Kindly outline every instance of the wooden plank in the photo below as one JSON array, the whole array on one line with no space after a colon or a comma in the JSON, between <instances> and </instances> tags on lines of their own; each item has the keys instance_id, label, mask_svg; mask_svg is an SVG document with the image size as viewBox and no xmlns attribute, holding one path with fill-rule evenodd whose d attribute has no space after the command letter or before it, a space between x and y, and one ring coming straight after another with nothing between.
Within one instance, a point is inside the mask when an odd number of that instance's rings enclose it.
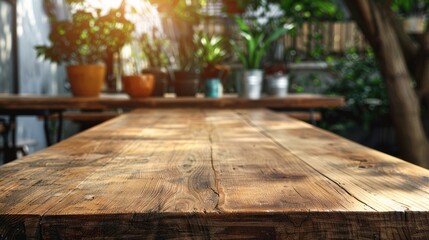
<instances>
[{"instance_id":1,"label":"wooden plank","mask_svg":"<svg viewBox=\"0 0 429 240\"><path fill-rule=\"evenodd\" d=\"M99 121L100 122L105 121L111 119L120 115L120 113L116 112L67 112L67 111L63 113L62 114L63 119L68 119L73 121L82 122L95 122ZM49 119L57 119L59 118L59 114L51 114L50 116L49 114ZM38 117L42 119L42 116Z\"/></svg>"},{"instance_id":2,"label":"wooden plank","mask_svg":"<svg viewBox=\"0 0 429 240\"><path fill-rule=\"evenodd\" d=\"M0 110L17 110L21 109L42 110L88 109L91 110L125 108L125 109L142 108L182 108L187 107L222 108L318 108L323 108L344 106L344 97L336 97L313 94L290 94L286 97L282 98L270 97L265 97L258 100L253 100L241 98L234 96L228 96L219 99L213 98L194 97L166 98L153 98L131 99L123 95L116 97L109 95L104 97L86 98L59 96L34 96L18 95L0 94Z\"/></svg>"},{"instance_id":3,"label":"wooden plank","mask_svg":"<svg viewBox=\"0 0 429 240\"><path fill-rule=\"evenodd\" d=\"M47 210L51 208L65 197L96 169L104 165L120 152L126 143L119 142L114 145L103 144L103 141L92 142L82 137L81 139L73 137L69 140L48 149L43 150L38 153L2 166L0 170L0 192L2 193L0 199L0 225L2 225L0 235L9 238L14 238L13 236L21 234L24 229L28 238L37 238L39 234L39 224L41 218ZM27 229L33 229L30 233Z\"/></svg>"},{"instance_id":4,"label":"wooden plank","mask_svg":"<svg viewBox=\"0 0 429 240\"><path fill-rule=\"evenodd\" d=\"M301 111L288 111L283 113L286 114L284 115L300 120L307 121L316 120L314 121L319 121L322 119L322 115L321 112L317 112Z\"/></svg>"},{"instance_id":5,"label":"wooden plank","mask_svg":"<svg viewBox=\"0 0 429 240\"><path fill-rule=\"evenodd\" d=\"M74 238L80 238L103 239L109 238L114 239L252 239L427 239L427 227L428 221L420 221L426 213L414 212L408 214L391 212L379 213L369 213L357 212L353 214L345 214L341 212L307 212L285 213L268 213L250 215L244 214L204 214L196 213L184 215L177 215L153 213L144 216L137 214L126 217L113 215L77 216L63 217L62 223L56 219L48 219L57 223L53 225L44 224L43 236L49 239ZM84 224L75 224L79 220Z\"/></svg>"},{"instance_id":6,"label":"wooden plank","mask_svg":"<svg viewBox=\"0 0 429 240\"><path fill-rule=\"evenodd\" d=\"M79 188L72 192L69 198L50 211L55 215L70 214L70 212L77 214L100 213L116 213L124 211L129 213L162 211L171 212L213 211L217 201L217 196L213 191L213 174L210 162L210 145L202 127L198 117L199 111L190 111L191 116L182 119L170 118L168 114L152 114L151 118L160 119L148 127L144 125L143 129L136 128L135 131L140 131L140 137L136 139L134 131L124 131L120 134L114 134L114 141L128 141L125 154L119 155L80 184ZM127 125L137 126L142 125L141 115L127 118ZM81 201L89 196L93 197L90 203ZM135 194L135 201L131 202L126 200ZM129 141L128 136L132 136Z\"/></svg>"},{"instance_id":7,"label":"wooden plank","mask_svg":"<svg viewBox=\"0 0 429 240\"><path fill-rule=\"evenodd\" d=\"M333 43L333 50L336 52L343 52L344 49L342 48L341 44L342 28L342 24L337 22L336 21L333 25L334 32Z\"/></svg>"},{"instance_id":8,"label":"wooden plank","mask_svg":"<svg viewBox=\"0 0 429 240\"><path fill-rule=\"evenodd\" d=\"M146 109L123 115L75 136L49 148L0 167L0 234L4 239L24 236L28 238L69 239L83 238L162 239L168 238L187 239L399 239L425 239L429 234L429 171L359 145L318 129L310 125L267 110L176 109Z\"/></svg>"},{"instance_id":9,"label":"wooden plank","mask_svg":"<svg viewBox=\"0 0 429 240\"><path fill-rule=\"evenodd\" d=\"M327 178L346 189L349 194L355 196L378 211L427 211L429 207L429 179L427 175L427 170L374 150L369 149L356 143L347 141L335 135L313 127L303 122L290 121L290 126L278 127L271 123L282 120L281 116L276 115L266 111L254 112L241 111L244 115L256 127L293 154Z\"/></svg>"},{"instance_id":10,"label":"wooden plank","mask_svg":"<svg viewBox=\"0 0 429 240\"><path fill-rule=\"evenodd\" d=\"M280 147L275 142L268 138L257 129L237 115L234 114L224 119L225 123L218 117L216 117L216 124L213 124L214 152L214 166L222 188L225 197L219 207L225 211L246 212L275 210L284 212L295 211L325 211L354 210L358 209L365 210L372 209L353 198L349 197L344 190L333 184L301 161L294 155ZM229 125L230 119L235 119L233 126Z\"/></svg>"}]
</instances>

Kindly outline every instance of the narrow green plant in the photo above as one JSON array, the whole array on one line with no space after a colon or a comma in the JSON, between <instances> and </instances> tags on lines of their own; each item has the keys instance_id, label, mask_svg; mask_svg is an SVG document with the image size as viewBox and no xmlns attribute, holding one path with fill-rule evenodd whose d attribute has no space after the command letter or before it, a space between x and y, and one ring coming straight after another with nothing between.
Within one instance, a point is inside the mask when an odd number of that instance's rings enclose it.
<instances>
[{"instance_id":1,"label":"narrow green plant","mask_svg":"<svg viewBox=\"0 0 429 240\"><path fill-rule=\"evenodd\" d=\"M197 54L198 58L202 60L203 67L211 66L222 63L226 57L227 53L225 49L225 43L224 39L220 36L210 36L206 33L198 33L198 47Z\"/></svg>"},{"instance_id":2,"label":"narrow green plant","mask_svg":"<svg viewBox=\"0 0 429 240\"><path fill-rule=\"evenodd\" d=\"M167 38L163 36L159 30L153 29L150 33L146 33L142 35L140 39L140 43L144 56L148 62L148 67L152 69L163 69L167 67L169 63L168 56L166 52L170 44Z\"/></svg>"},{"instance_id":3,"label":"narrow green plant","mask_svg":"<svg viewBox=\"0 0 429 240\"><path fill-rule=\"evenodd\" d=\"M240 47L237 42L233 41L231 43L244 67L247 69L259 69L261 66L261 60L271 43L284 35L292 29L294 25L284 25L280 27L273 29L271 33L265 30L264 26L260 26L254 22L253 26L249 24L242 18L236 15L235 20L240 30L240 35L244 43L244 47Z\"/></svg>"}]
</instances>

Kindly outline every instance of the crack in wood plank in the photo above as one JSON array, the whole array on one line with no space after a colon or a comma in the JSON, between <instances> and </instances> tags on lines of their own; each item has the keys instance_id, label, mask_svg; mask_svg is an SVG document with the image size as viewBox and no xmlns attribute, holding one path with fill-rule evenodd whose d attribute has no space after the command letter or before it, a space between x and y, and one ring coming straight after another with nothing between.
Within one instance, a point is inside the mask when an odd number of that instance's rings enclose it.
<instances>
[{"instance_id":1,"label":"crack in wood plank","mask_svg":"<svg viewBox=\"0 0 429 240\"><path fill-rule=\"evenodd\" d=\"M216 211L221 212L221 210L219 207L220 200L219 181L218 173L214 165L214 156L213 143L214 145L213 136L213 132L214 126L212 122L210 121L209 135L210 149L210 154L211 166L213 171L214 181L216 189L215 191L211 186L210 188L217 196L216 204L214 208ZM206 117L207 117L207 114L204 110L203 112Z\"/></svg>"}]
</instances>

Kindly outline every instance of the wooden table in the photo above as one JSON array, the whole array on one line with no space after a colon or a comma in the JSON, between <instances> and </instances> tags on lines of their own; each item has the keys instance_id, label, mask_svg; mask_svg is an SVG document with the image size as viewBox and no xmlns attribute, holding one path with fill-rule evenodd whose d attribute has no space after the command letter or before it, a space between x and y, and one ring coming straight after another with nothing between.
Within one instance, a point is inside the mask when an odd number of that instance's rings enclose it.
<instances>
[{"instance_id":1,"label":"wooden table","mask_svg":"<svg viewBox=\"0 0 429 240\"><path fill-rule=\"evenodd\" d=\"M151 109L125 114L46 149L0 167L0 236L6 240L25 236L30 239L76 239L80 238L139 239L191 238L198 239L427 239L429 235L429 171L419 167L344 139L303 122L262 109L233 110L205 109Z\"/></svg>"},{"instance_id":2,"label":"wooden table","mask_svg":"<svg viewBox=\"0 0 429 240\"><path fill-rule=\"evenodd\" d=\"M315 123L313 109L323 108L338 107L344 105L344 97L317 95L319 94L291 94L283 98L265 97L258 100L254 100L239 98L235 95L226 95L222 98L186 97L181 97L177 98L171 95L162 98L160 97L137 99L130 99L126 94L104 94L99 97L86 98L82 97L62 96L0 94L0 115L9 115L9 126L16 126L16 116L25 115L32 115L43 116L44 122L45 139L48 146L62 139L63 119L63 113L68 110L128 110L138 108L175 108L179 107L219 108L256 108L301 109L310 111L310 122ZM12 147L6 146L3 148L8 149L5 159L6 162L16 159L16 133L12 130ZM53 114L58 115L57 132L56 140L50 139L50 130L49 117Z\"/></svg>"},{"instance_id":3,"label":"wooden table","mask_svg":"<svg viewBox=\"0 0 429 240\"><path fill-rule=\"evenodd\" d=\"M116 95L110 94L99 97L87 98L80 97L62 96L30 95L22 95L0 94L0 109L9 110L65 110L69 109L90 110L100 110L120 108L130 109L139 108L162 108L193 107L216 108L300 108L308 109L311 108L319 108L338 107L344 105L344 97L329 96L314 94L290 94L286 97L281 98L269 97L264 97L258 100L254 100L239 98L235 95L227 95L222 98L184 97L159 97L136 99L129 99L126 95L120 94Z\"/></svg>"}]
</instances>

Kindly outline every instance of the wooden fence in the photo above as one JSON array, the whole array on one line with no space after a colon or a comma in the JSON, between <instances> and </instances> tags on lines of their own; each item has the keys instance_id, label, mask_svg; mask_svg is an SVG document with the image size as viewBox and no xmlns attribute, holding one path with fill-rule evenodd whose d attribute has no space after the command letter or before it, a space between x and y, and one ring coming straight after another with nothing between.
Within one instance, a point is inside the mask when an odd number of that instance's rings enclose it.
<instances>
[{"instance_id":1,"label":"wooden fence","mask_svg":"<svg viewBox=\"0 0 429 240\"><path fill-rule=\"evenodd\" d=\"M328 22L306 23L297 29L296 35L286 35L283 40L285 47L295 50L297 55L302 55L306 56L310 55L315 51L322 51L323 54L336 55L344 54L347 50L353 48L359 51L367 50L368 46L364 37L357 25L351 21L346 22Z\"/></svg>"},{"instance_id":2,"label":"wooden fence","mask_svg":"<svg viewBox=\"0 0 429 240\"><path fill-rule=\"evenodd\" d=\"M334 22L323 22L305 23L301 26L296 27L296 34L288 34L282 39L284 48L288 50L288 60L292 61L298 57L301 59L314 59L318 55L322 58L329 55L342 55L348 50L352 48L358 51L365 51L369 46L357 25L352 21L338 21ZM205 20L202 29L211 33L219 34L234 38L238 38L238 29L233 20L228 18L211 18Z\"/></svg>"}]
</instances>

